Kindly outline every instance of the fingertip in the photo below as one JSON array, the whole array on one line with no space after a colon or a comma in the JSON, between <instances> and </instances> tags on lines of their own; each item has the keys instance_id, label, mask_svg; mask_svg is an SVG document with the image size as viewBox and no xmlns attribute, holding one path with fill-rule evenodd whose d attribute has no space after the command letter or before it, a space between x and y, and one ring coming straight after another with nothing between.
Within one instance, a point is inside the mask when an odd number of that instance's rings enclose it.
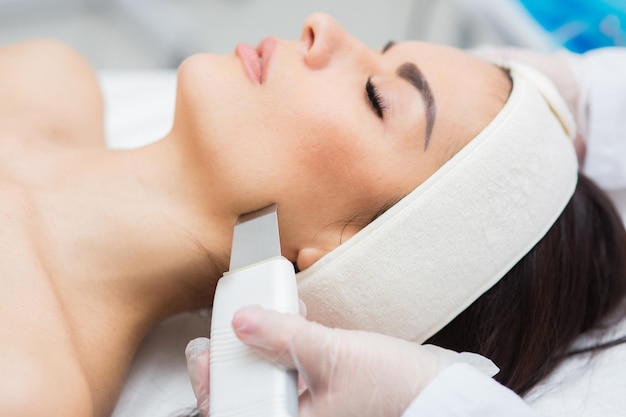
<instances>
[{"instance_id":1,"label":"fingertip","mask_svg":"<svg viewBox=\"0 0 626 417\"><path fill-rule=\"evenodd\" d=\"M205 337L198 337L189 341L185 349L185 354L187 361L189 361L198 358L202 353L210 350L210 340Z\"/></svg>"},{"instance_id":2,"label":"fingertip","mask_svg":"<svg viewBox=\"0 0 626 417\"><path fill-rule=\"evenodd\" d=\"M301 316L306 318L307 314L307 307L304 301L303 300L299 298L298 300L299 304L299 313Z\"/></svg>"},{"instance_id":3,"label":"fingertip","mask_svg":"<svg viewBox=\"0 0 626 417\"><path fill-rule=\"evenodd\" d=\"M284 313L267 309L257 306L248 307L242 308L235 313L232 322L233 329L236 335L241 341L250 346L270 351L278 350L282 350L290 339L301 332L303 328L302 326L307 324L307 320L298 314Z\"/></svg>"},{"instance_id":4,"label":"fingertip","mask_svg":"<svg viewBox=\"0 0 626 417\"><path fill-rule=\"evenodd\" d=\"M189 378L194 394L196 397L199 405L208 400L209 396L209 372L210 363L209 352L210 342L208 338L202 337L191 340L188 344L185 350L185 354L187 359L187 367Z\"/></svg>"},{"instance_id":5,"label":"fingertip","mask_svg":"<svg viewBox=\"0 0 626 417\"><path fill-rule=\"evenodd\" d=\"M236 311L233 317L232 326L235 332L242 335L252 334L257 331L260 325L260 316L263 312L262 308L258 306L247 306Z\"/></svg>"}]
</instances>

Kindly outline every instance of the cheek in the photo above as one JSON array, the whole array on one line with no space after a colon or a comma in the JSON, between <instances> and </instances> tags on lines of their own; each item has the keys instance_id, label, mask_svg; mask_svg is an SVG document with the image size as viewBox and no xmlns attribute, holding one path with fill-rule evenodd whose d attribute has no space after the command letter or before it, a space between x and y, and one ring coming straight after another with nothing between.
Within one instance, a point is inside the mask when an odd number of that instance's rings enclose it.
<instances>
[{"instance_id":1,"label":"cheek","mask_svg":"<svg viewBox=\"0 0 626 417\"><path fill-rule=\"evenodd\" d=\"M334 126L327 124L310 131L298 141L300 145L295 155L294 162L316 179L330 178L331 180L345 177L347 172L351 171L361 158L363 148L358 145L360 137L357 132L352 131L342 126Z\"/></svg>"},{"instance_id":2,"label":"cheek","mask_svg":"<svg viewBox=\"0 0 626 417\"><path fill-rule=\"evenodd\" d=\"M281 106L281 112L285 115L283 132L288 132L288 155L292 172L304 182L312 194L318 194L319 199L329 195L357 204L365 204L375 201L376 205L381 204L380 200L394 193L406 193L406 181L415 175L417 147L391 135L366 105L357 93L332 89L321 90L318 85L318 90L308 92L304 101L299 97L291 97L286 106Z\"/></svg>"},{"instance_id":3,"label":"cheek","mask_svg":"<svg viewBox=\"0 0 626 417\"><path fill-rule=\"evenodd\" d=\"M325 123L314 129L309 130L295 141L296 146L290 154L290 176L282 176L289 182L290 192L283 195L308 216L319 217L321 223L329 224L362 215L367 217L389 201L400 196L405 192L404 186L408 177L401 179L396 175L404 171L399 167L394 173L394 167L398 164L397 156L383 146L379 146L382 138L371 131L362 128L362 124L350 124L350 119L333 122L328 121L333 119L325 118Z\"/></svg>"},{"instance_id":4,"label":"cheek","mask_svg":"<svg viewBox=\"0 0 626 417\"><path fill-rule=\"evenodd\" d=\"M293 167L314 182L321 184L330 184L335 187L348 186L348 183L353 183L354 177L362 164L366 163L368 152L372 150L368 143L369 134L357 124L351 123L350 114L354 115L344 108L339 111L332 109L326 109L319 107L304 109L301 115L292 112L294 119L292 136L289 145L289 152Z\"/></svg>"}]
</instances>

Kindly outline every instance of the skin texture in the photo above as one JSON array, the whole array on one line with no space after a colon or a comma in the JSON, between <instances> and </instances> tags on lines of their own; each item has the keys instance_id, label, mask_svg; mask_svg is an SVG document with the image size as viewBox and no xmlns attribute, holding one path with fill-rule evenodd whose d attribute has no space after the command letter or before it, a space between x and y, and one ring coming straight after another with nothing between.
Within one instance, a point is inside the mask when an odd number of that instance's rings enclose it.
<instances>
[{"instance_id":1,"label":"skin texture","mask_svg":"<svg viewBox=\"0 0 626 417\"><path fill-rule=\"evenodd\" d=\"M0 375L12 375L0 384L0 414L18 416L40 415L104 416L110 413L137 346L154 324L171 314L209 306L215 284L227 266L233 228L238 215L278 202L283 254L303 269L361 228L384 205L397 200L418 185L485 126L503 105L510 87L502 72L460 51L419 43L398 44L383 54L358 43L327 15L312 15L305 23L300 40L277 41L264 84L253 83L235 53L224 56L195 55L180 66L174 126L166 137L138 150L113 151L104 149L102 99L93 70L69 47L50 41L28 42L0 50L0 214L2 218L0 268ZM428 80L438 107L429 149L424 149L425 118L423 101L415 88L395 72L405 61L417 65ZM386 103L385 118L379 118L364 89L369 76Z\"/></svg>"},{"instance_id":2,"label":"skin texture","mask_svg":"<svg viewBox=\"0 0 626 417\"><path fill-rule=\"evenodd\" d=\"M335 247L342 237L347 239L355 230L342 230L348 220L355 220L358 228L371 219L382 205L394 202L421 183L487 124L500 108L509 92L508 82L498 69L458 50L418 42L398 44L384 53L368 49L327 16L314 15L306 22L300 41L279 41L269 63L267 78L261 86L248 81L236 56L195 55L180 67L178 111L187 113L186 121L174 125L174 132L207 132L218 140L203 141L206 151L199 154L212 159L199 163L210 166L212 178L221 177L222 192L247 186L244 191L250 199L245 212L277 201L284 214L281 218L283 246L286 257L293 259L313 235L319 240L308 245L327 251ZM425 117L423 103L417 90L397 74L398 67L407 61L415 63L428 80L437 104L437 116L430 146L424 151ZM376 86L387 108L384 120L377 118L366 96L365 85L369 76ZM302 270L315 259L299 259Z\"/></svg>"}]
</instances>

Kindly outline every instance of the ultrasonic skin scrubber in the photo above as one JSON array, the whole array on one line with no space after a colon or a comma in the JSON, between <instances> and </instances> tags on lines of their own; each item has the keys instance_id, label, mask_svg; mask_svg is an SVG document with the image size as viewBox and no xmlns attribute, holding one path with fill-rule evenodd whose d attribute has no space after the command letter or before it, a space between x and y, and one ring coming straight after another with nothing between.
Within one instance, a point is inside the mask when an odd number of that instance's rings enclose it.
<instances>
[{"instance_id":1,"label":"ultrasonic skin scrubber","mask_svg":"<svg viewBox=\"0 0 626 417\"><path fill-rule=\"evenodd\" d=\"M229 271L218 281L212 311L210 353L210 417L298 417L297 372L276 365L261 357L237 338L232 327L232 320L236 311L242 307L252 305L287 313L298 314L299 305L295 273L292 263L281 255L276 204L257 211L241 216L234 228Z\"/></svg>"}]
</instances>

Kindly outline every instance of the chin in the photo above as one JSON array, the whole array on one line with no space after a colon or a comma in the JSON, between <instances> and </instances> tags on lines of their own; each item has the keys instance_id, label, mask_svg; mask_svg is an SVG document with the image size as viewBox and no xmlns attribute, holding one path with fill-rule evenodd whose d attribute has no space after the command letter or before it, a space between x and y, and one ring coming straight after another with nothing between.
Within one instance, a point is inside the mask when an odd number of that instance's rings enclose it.
<instances>
[{"instance_id":1,"label":"chin","mask_svg":"<svg viewBox=\"0 0 626 417\"><path fill-rule=\"evenodd\" d=\"M180 64L177 74L177 83L175 124L182 125L192 124L201 129L207 125L213 125L229 119L224 113L229 107L237 105L241 81L237 80L233 60L227 56L204 54L197 54L189 57Z\"/></svg>"}]
</instances>

